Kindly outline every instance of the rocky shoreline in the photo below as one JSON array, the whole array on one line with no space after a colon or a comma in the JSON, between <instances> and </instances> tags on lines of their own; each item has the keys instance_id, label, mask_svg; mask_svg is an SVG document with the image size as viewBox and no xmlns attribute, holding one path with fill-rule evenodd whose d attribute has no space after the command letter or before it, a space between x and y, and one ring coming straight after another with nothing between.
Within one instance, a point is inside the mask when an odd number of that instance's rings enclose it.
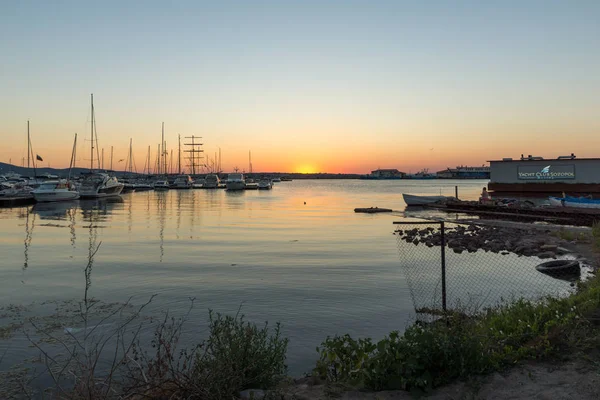
<instances>
[{"instance_id":1,"label":"rocky shoreline","mask_svg":"<svg viewBox=\"0 0 600 400\"><path fill-rule=\"evenodd\" d=\"M445 228L444 237L446 245L456 253L460 254L464 252L474 253L480 250L506 255L512 253L522 256L536 256L542 259L554 258L575 252L565 247L572 244L556 236L552 236L550 231L543 231L534 228L524 229L492 226L470 225L457 225ZM398 229L393 234L399 235L401 240L416 245L423 245L428 247L441 246L442 240L440 228L426 227L428 228Z\"/></svg>"}]
</instances>

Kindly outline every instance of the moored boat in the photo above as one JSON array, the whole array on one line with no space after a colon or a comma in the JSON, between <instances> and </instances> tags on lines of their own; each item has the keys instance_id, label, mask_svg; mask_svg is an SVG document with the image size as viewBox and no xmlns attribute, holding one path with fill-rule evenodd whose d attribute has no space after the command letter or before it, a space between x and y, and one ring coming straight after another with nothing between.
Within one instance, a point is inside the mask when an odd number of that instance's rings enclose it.
<instances>
[{"instance_id":1,"label":"moored boat","mask_svg":"<svg viewBox=\"0 0 600 400\"><path fill-rule=\"evenodd\" d=\"M65 180L59 180L57 181L48 181L42 184L36 189L31 192L34 198L38 202L48 202L65 201L78 199L80 195L72 184Z\"/></svg>"},{"instance_id":2,"label":"moored boat","mask_svg":"<svg viewBox=\"0 0 600 400\"><path fill-rule=\"evenodd\" d=\"M91 149L90 171L83 180L79 188L80 197L85 198L101 198L119 196L124 188L124 184L119 182L115 176L110 176L105 172L94 172L94 144L97 144L97 137L95 127L95 116L93 98L93 93L91 96L91 139L90 143Z\"/></svg>"},{"instance_id":3,"label":"moored boat","mask_svg":"<svg viewBox=\"0 0 600 400\"><path fill-rule=\"evenodd\" d=\"M177 189L191 189L193 186L193 181L189 175L180 175L178 176L177 176L172 187L172 188Z\"/></svg>"},{"instance_id":4,"label":"moored boat","mask_svg":"<svg viewBox=\"0 0 600 400\"><path fill-rule=\"evenodd\" d=\"M80 197L91 198L101 198L121 195L124 185L118 181L116 177L110 176L106 173L100 172L94 172L87 175L82 182L79 191Z\"/></svg>"},{"instance_id":5,"label":"moored boat","mask_svg":"<svg viewBox=\"0 0 600 400\"><path fill-rule=\"evenodd\" d=\"M258 189L261 190L271 190L273 185L271 180L269 179L261 179L258 183Z\"/></svg>"},{"instance_id":6,"label":"moored boat","mask_svg":"<svg viewBox=\"0 0 600 400\"><path fill-rule=\"evenodd\" d=\"M159 181L155 182L153 186L155 191L165 191L170 189L170 185L168 181L164 180L165 181Z\"/></svg>"},{"instance_id":7,"label":"moored boat","mask_svg":"<svg viewBox=\"0 0 600 400\"><path fill-rule=\"evenodd\" d=\"M217 174L207 174L204 180L203 187L204 188L211 189L215 189L219 187L220 181L220 180Z\"/></svg>"},{"instance_id":8,"label":"moored boat","mask_svg":"<svg viewBox=\"0 0 600 400\"><path fill-rule=\"evenodd\" d=\"M136 183L134 183L134 188L136 192L148 191L153 189L153 187L151 184L138 182Z\"/></svg>"},{"instance_id":9,"label":"moored boat","mask_svg":"<svg viewBox=\"0 0 600 400\"><path fill-rule=\"evenodd\" d=\"M402 196L407 206L417 206L435 203L450 200L454 200L454 197L446 196L425 196L405 194L403 192Z\"/></svg>"},{"instance_id":10,"label":"moored boat","mask_svg":"<svg viewBox=\"0 0 600 400\"><path fill-rule=\"evenodd\" d=\"M246 186L246 185L243 173L239 173L235 172L237 173L232 173L228 175L228 177L226 187L227 190L232 191L241 190L245 190Z\"/></svg>"},{"instance_id":11,"label":"moored boat","mask_svg":"<svg viewBox=\"0 0 600 400\"><path fill-rule=\"evenodd\" d=\"M600 199L593 199L582 197L577 198L568 196L560 198L549 196L549 201L552 206L562 207L577 208L583 208L600 209Z\"/></svg>"}]
</instances>

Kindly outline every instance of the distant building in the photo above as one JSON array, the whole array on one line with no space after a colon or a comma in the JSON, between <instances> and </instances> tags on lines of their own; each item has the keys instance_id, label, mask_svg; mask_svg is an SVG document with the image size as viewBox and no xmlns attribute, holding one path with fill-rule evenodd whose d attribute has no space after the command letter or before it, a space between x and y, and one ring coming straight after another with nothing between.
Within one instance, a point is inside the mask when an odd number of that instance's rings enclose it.
<instances>
[{"instance_id":1,"label":"distant building","mask_svg":"<svg viewBox=\"0 0 600 400\"><path fill-rule=\"evenodd\" d=\"M368 175L364 176L363 179L403 179L407 174L396 169L378 169L373 171Z\"/></svg>"},{"instance_id":2,"label":"distant building","mask_svg":"<svg viewBox=\"0 0 600 400\"><path fill-rule=\"evenodd\" d=\"M462 166L458 166L455 168L448 168L442 171L438 171L436 174L439 179L489 179L491 171L490 167L484 166L478 167Z\"/></svg>"}]
</instances>

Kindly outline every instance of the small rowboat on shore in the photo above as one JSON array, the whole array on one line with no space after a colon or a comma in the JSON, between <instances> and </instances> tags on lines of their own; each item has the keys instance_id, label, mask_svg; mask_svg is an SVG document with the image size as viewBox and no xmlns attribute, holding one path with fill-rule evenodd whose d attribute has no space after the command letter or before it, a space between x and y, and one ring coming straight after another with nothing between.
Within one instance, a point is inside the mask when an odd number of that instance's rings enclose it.
<instances>
[{"instance_id":1,"label":"small rowboat on shore","mask_svg":"<svg viewBox=\"0 0 600 400\"><path fill-rule=\"evenodd\" d=\"M549 201L552 206L562 207L577 208L585 208L600 209L600 200L596 199L592 199L580 197L579 198L573 197L565 197L561 198L549 196Z\"/></svg>"}]
</instances>

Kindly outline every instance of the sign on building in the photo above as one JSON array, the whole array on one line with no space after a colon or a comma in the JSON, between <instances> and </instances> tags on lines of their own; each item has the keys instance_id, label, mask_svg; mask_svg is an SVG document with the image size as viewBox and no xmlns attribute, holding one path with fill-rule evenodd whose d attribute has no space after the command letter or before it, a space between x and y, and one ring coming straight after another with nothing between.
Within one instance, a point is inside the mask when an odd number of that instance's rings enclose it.
<instances>
[{"instance_id":1,"label":"sign on building","mask_svg":"<svg viewBox=\"0 0 600 400\"><path fill-rule=\"evenodd\" d=\"M556 180L575 179L575 169L574 165L554 165L540 166L527 165L518 167L518 180Z\"/></svg>"}]
</instances>

